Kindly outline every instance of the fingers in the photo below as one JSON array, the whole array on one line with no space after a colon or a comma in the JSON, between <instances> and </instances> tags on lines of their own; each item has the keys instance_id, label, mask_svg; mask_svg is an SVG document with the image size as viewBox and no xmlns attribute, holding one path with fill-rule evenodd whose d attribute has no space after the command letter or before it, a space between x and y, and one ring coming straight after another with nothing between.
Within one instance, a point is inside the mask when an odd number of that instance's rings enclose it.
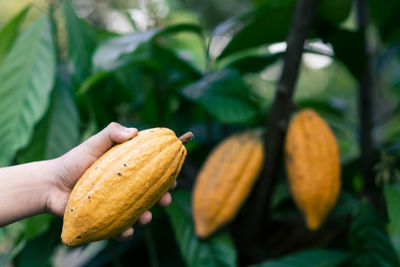
<instances>
[{"instance_id":1,"label":"fingers","mask_svg":"<svg viewBox=\"0 0 400 267\"><path fill-rule=\"evenodd\" d=\"M152 213L149 211L147 211L142 214L142 215L139 219L137 223L139 225L145 225L151 222L152 218Z\"/></svg>"},{"instance_id":2,"label":"fingers","mask_svg":"<svg viewBox=\"0 0 400 267\"><path fill-rule=\"evenodd\" d=\"M134 231L133 227L130 227L121 234L119 236L115 236L114 239L121 242L126 242L131 240L133 236L134 232Z\"/></svg>"},{"instance_id":3,"label":"fingers","mask_svg":"<svg viewBox=\"0 0 400 267\"><path fill-rule=\"evenodd\" d=\"M114 237L115 240L124 242L132 239L134 231L133 227L130 227L121 234L117 236ZM151 222L152 218L152 213L149 211L145 211L139 219L137 223L137 225L145 225Z\"/></svg>"},{"instance_id":4,"label":"fingers","mask_svg":"<svg viewBox=\"0 0 400 267\"><path fill-rule=\"evenodd\" d=\"M120 143L128 140L132 138L137 135L138 131L136 128L128 128L121 125L115 122L112 122L105 128L101 131L95 135L91 137L82 144L86 151L90 153L93 157L98 158L108 150L115 142Z\"/></svg>"},{"instance_id":5,"label":"fingers","mask_svg":"<svg viewBox=\"0 0 400 267\"><path fill-rule=\"evenodd\" d=\"M114 237L115 240L123 242L129 241L132 239L134 231L133 227L130 227L121 234L117 236ZM149 211L145 211L139 219L137 223L139 225L145 225L151 222L152 218L152 213Z\"/></svg>"},{"instance_id":6,"label":"fingers","mask_svg":"<svg viewBox=\"0 0 400 267\"><path fill-rule=\"evenodd\" d=\"M177 186L177 182L176 179L171 187L171 189L175 189Z\"/></svg>"},{"instance_id":7,"label":"fingers","mask_svg":"<svg viewBox=\"0 0 400 267\"><path fill-rule=\"evenodd\" d=\"M158 201L160 202L158 202L160 206L165 207L171 204L172 200L171 194L168 192Z\"/></svg>"},{"instance_id":8,"label":"fingers","mask_svg":"<svg viewBox=\"0 0 400 267\"><path fill-rule=\"evenodd\" d=\"M109 134L110 139L114 142L121 143L126 141L132 138L137 135L138 131L136 128L129 128L121 126L122 127L118 127L118 129L111 131L110 136Z\"/></svg>"},{"instance_id":9,"label":"fingers","mask_svg":"<svg viewBox=\"0 0 400 267\"><path fill-rule=\"evenodd\" d=\"M134 232L134 231L133 227L130 227L121 234L112 238L116 239L115 240L123 242L129 241L132 239ZM139 225L145 225L151 222L152 218L152 213L149 211L145 211L139 219L137 223Z\"/></svg>"},{"instance_id":10,"label":"fingers","mask_svg":"<svg viewBox=\"0 0 400 267\"><path fill-rule=\"evenodd\" d=\"M162 207L165 207L171 204L172 200L172 197L170 193L168 192L159 200L158 204ZM176 188L177 184L177 183L176 179L171 187L172 190Z\"/></svg>"}]
</instances>

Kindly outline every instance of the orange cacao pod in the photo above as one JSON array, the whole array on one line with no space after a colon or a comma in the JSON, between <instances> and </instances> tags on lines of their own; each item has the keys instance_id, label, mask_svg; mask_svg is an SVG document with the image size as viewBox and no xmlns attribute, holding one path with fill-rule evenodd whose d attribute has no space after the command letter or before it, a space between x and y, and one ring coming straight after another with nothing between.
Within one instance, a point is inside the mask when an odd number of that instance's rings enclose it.
<instances>
[{"instance_id":1,"label":"orange cacao pod","mask_svg":"<svg viewBox=\"0 0 400 267\"><path fill-rule=\"evenodd\" d=\"M250 192L253 185L256 180L261 169L264 157L263 144L259 134L255 131L247 131L243 133L234 135L224 140L214 149L205 162L197 178L194 190L193 201L193 212L196 233L199 237L206 238L218 228L233 219L238 210Z\"/></svg>"},{"instance_id":2,"label":"orange cacao pod","mask_svg":"<svg viewBox=\"0 0 400 267\"><path fill-rule=\"evenodd\" d=\"M65 245L75 246L94 241L110 238L123 232L136 222L142 214L156 204L172 185L180 171L187 152L181 141L176 137L174 132L165 128L154 128L138 132L137 136L128 141L113 147L92 164L84 173L71 192L65 211L62 235L62 240Z\"/></svg>"},{"instance_id":3,"label":"orange cacao pod","mask_svg":"<svg viewBox=\"0 0 400 267\"><path fill-rule=\"evenodd\" d=\"M306 109L297 113L292 119L289 125L286 137L285 152L285 162L289 184L295 203L305 216L306 222L309 229L314 230L320 227L320 226L336 202L339 194L341 183L340 177L341 173L339 149L334 135L328 124L315 112L310 109Z\"/></svg>"}]
</instances>

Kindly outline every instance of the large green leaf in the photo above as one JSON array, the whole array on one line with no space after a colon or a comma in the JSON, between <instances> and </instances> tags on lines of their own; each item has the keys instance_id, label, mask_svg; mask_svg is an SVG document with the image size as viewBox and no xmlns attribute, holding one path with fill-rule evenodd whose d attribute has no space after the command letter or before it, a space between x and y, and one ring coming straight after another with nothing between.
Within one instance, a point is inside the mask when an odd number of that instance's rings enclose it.
<instances>
[{"instance_id":1,"label":"large green leaf","mask_svg":"<svg viewBox=\"0 0 400 267\"><path fill-rule=\"evenodd\" d=\"M59 74L52 97L52 102L46 114L37 125L32 139L29 145L18 154L18 159L21 163L55 158L67 152L79 143L79 115L73 96L73 90L71 86L71 80L66 77L61 77L68 75L66 72Z\"/></svg>"},{"instance_id":2,"label":"large green leaf","mask_svg":"<svg viewBox=\"0 0 400 267\"><path fill-rule=\"evenodd\" d=\"M386 185L384 189L384 193L387 205L389 220L389 224L387 230L390 236L392 242L399 258L400 258L400 211L399 207L400 199L400 184L396 183L395 185Z\"/></svg>"},{"instance_id":3,"label":"large green leaf","mask_svg":"<svg viewBox=\"0 0 400 267\"><path fill-rule=\"evenodd\" d=\"M74 71L73 70L74 77L78 83L81 83L89 74L91 67L91 58L95 48L96 43L95 36L92 32L82 20L78 18L74 10L72 5L71 0L64 0L62 5L65 18L67 31L68 35L68 56L72 64Z\"/></svg>"},{"instance_id":4,"label":"large green leaf","mask_svg":"<svg viewBox=\"0 0 400 267\"><path fill-rule=\"evenodd\" d=\"M349 234L349 244L352 254L352 259L351 266L372 266L376 267L383 266L399 266L399 264L396 253L390 240L385 230L384 225L378 214L373 209L366 199L361 201L359 206L354 215Z\"/></svg>"},{"instance_id":5,"label":"large green leaf","mask_svg":"<svg viewBox=\"0 0 400 267\"><path fill-rule=\"evenodd\" d=\"M5 25L4 25L0 31L0 67L5 57L18 35L20 30L20 27L25 18L30 6L28 6L25 8L16 15Z\"/></svg>"},{"instance_id":6,"label":"large green leaf","mask_svg":"<svg viewBox=\"0 0 400 267\"><path fill-rule=\"evenodd\" d=\"M248 88L239 73L234 70L227 69L206 75L201 79L193 83L182 89L182 94L187 98L201 105L210 113L220 121L228 123L240 123L245 122L253 118L258 112L257 107L252 99Z\"/></svg>"},{"instance_id":7,"label":"large green leaf","mask_svg":"<svg viewBox=\"0 0 400 267\"><path fill-rule=\"evenodd\" d=\"M5 59L0 69L0 108L0 167L9 164L13 158L17 150L27 145L31 137L34 125L43 115L48 105L49 99L49 95L53 86L55 73L55 48L49 19L44 16L33 23L15 42L12 49Z\"/></svg>"},{"instance_id":8,"label":"large green leaf","mask_svg":"<svg viewBox=\"0 0 400 267\"><path fill-rule=\"evenodd\" d=\"M254 10L244 15L232 23L229 22L228 26L221 25L223 32L222 32L217 28L217 34L219 35L224 32L229 32L236 31L232 38L218 58L221 58L242 50L259 46L264 44L285 41L290 24L295 2L294 0L273 0L265 2Z\"/></svg>"},{"instance_id":9,"label":"large green leaf","mask_svg":"<svg viewBox=\"0 0 400 267\"><path fill-rule=\"evenodd\" d=\"M148 47L144 45L150 42L165 35L167 35L182 32L192 32L198 34L202 34L201 28L199 26L190 24L179 24L166 27L166 28L150 30L146 32L137 32L109 39L97 48L93 58L93 64L96 71L108 71L116 69L126 65L134 60L136 61L149 58ZM135 53L135 57L127 57L125 56L133 53Z\"/></svg>"},{"instance_id":10,"label":"large green leaf","mask_svg":"<svg viewBox=\"0 0 400 267\"><path fill-rule=\"evenodd\" d=\"M157 32L157 30L150 30L152 31L134 33L112 38L108 40L97 48L94 54L93 59L93 64L96 71L110 71L121 67L127 63L127 59L122 57L123 55L133 53L144 44L152 39ZM142 53L138 52L139 56Z\"/></svg>"},{"instance_id":11,"label":"large green leaf","mask_svg":"<svg viewBox=\"0 0 400 267\"><path fill-rule=\"evenodd\" d=\"M281 42L286 40L287 35L294 11L296 1L292 0L269 0L267 1L259 1L260 4L255 9L235 20L221 25L216 31L217 35L222 35L235 33L230 41L219 56L220 59L236 52L270 43ZM324 0L319 2L318 13L318 17L331 25L337 25L347 18L351 8L351 0Z\"/></svg>"},{"instance_id":12,"label":"large green leaf","mask_svg":"<svg viewBox=\"0 0 400 267\"><path fill-rule=\"evenodd\" d=\"M217 267L222 266L237 266L237 255L232 241L228 232L226 231L221 231L205 241L200 239L195 234L191 215L190 206L191 206L190 193L182 191L177 191L173 193L173 202L166 210L175 232L175 236L181 251L181 253L188 267L201 266Z\"/></svg>"},{"instance_id":13,"label":"large green leaf","mask_svg":"<svg viewBox=\"0 0 400 267\"><path fill-rule=\"evenodd\" d=\"M338 266L344 262L349 259L349 254L344 251L338 250L315 249L315 250L306 251L300 252L294 254L288 255L278 259L270 260L264 263L256 265L252 265L252 267L304 267L333 267Z\"/></svg>"}]
</instances>

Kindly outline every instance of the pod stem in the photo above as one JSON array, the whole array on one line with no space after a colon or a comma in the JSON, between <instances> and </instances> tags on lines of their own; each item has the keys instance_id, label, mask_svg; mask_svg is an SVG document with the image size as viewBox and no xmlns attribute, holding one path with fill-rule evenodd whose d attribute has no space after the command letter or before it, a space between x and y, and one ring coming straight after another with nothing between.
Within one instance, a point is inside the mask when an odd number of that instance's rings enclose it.
<instances>
[{"instance_id":1,"label":"pod stem","mask_svg":"<svg viewBox=\"0 0 400 267\"><path fill-rule=\"evenodd\" d=\"M192 132L188 132L184 134L178 138L183 144L185 144L190 141L194 138L194 136Z\"/></svg>"}]
</instances>

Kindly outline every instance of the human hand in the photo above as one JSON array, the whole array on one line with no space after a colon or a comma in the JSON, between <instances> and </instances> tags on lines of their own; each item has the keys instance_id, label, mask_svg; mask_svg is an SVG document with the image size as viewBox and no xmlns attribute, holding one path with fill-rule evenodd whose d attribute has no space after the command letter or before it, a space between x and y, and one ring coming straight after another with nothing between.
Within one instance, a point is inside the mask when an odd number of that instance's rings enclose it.
<instances>
[{"instance_id":1,"label":"human hand","mask_svg":"<svg viewBox=\"0 0 400 267\"><path fill-rule=\"evenodd\" d=\"M113 122L104 129L67 153L55 160L56 171L56 175L52 182L51 188L46 205L46 210L51 213L59 216L63 216L68 200L70 194L75 184L89 166L116 143L121 143L130 139L137 135L138 131L136 128L126 128L117 123ZM114 238L120 241L126 241L132 238L134 230L132 226L119 236ZM144 225L149 223L152 218L152 214L149 210L142 214L138 222L139 225ZM168 192L160 199L159 204L162 206L168 206L171 202L171 196ZM176 186L175 182L172 188Z\"/></svg>"}]
</instances>

